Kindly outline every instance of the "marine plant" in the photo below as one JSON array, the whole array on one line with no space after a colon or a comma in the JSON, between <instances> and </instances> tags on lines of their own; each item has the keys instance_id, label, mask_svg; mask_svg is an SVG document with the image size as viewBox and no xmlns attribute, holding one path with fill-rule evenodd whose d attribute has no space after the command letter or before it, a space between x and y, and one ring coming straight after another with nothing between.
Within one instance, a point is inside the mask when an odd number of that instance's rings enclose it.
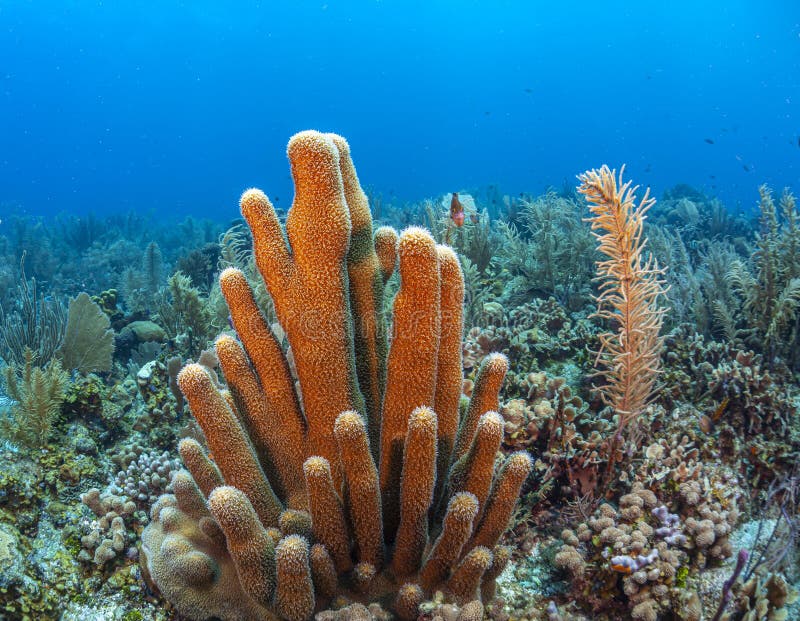
<instances>
[{"instance_id":1,"label":"marine plant","mask_svg":"<svg viewBox=\"0 0 800 621\"><path fill-rule=\"evenodd\" d=\"M244 224L235 224L221 235L218 242L220 250L217 268L220 272L230 267L234 267L241 270L245 275L253 291L257 304L269 324L276 324L276 320L273 302L259 273L252 250L252 238L248 229ZM227 326L228 310L218 285L216 283L209 296L214 306L216 318L215 325L220 326Z\"/></svg>"},{"instance_id":2,"label":"marine plant","mask_svg":"<svg viewBox=\"0 0 800 621\"><path fill-rule=\"evenodd\" d=\"M679 184L665 191L661 199L648 216L654 225L666 225L692 244L701 241L715 240L720 241L746 237L751 223L740 213L733 213L718 199L707 196L702 192L686 184Z\"/></svg>"},{"instance_id":3,"label":"marine plant","mask_svg":"<svg viewBox=\"0 0 800 621\"><path fill-rule=\"evenodd\" d=\"M44 446L47 442L53 425L56 420L65 397L68 378L59 361L54 359L44 366L37 366L34 352L27 347L24 351L24 362L20 365L11 364L5 367L5 388L9 396L15 401L6 416L0 418L0 428L3 436L25 446L36 448Z\"/></svg>"},{"instance_id":4,"label":"marine plant","mask_svg":"<svg viewBox=\"0 0 800 621\"><path fill-rule=\"evenodd\" d=\"M202 291L208 291L213 285L216 268L220 255L220 246L216 243L207 243L201 247L192 250L187 254L179 257L176 263L176 269L190 278L192 285L198 288Z\"/></svg>"},{"instance_id":5,"label":"marine plant","mask_svg":"<svg viewBox=\"0 0 800 621\"><path fill-rule=\"evenodd\" d=\"M668 286L671 311L665 319L665 329L671 329L683 323L693 322L700 333L708 334L710 328L711 312L710 306L704 294L705 273L699 265L701 257L692 255L679 231L662 226L650 224L648 242L649 249L660 265L669 265L669 272L664 275Z\"/></svg>"},{"instance_id":6,"label":"marine plant","mask_svg":"<svg viewBox=\"0 0 800 621\"><path fill-rule=\"evenodd\" d=\"M436 242L449 245L461 256L466 257L482 276L486 276L493 259L499 252L503 239L497 231L487 211L479 209L473 196L465 193L447 193L440 201L426 200L424 204L425 221ZM455 195L460 215L457 224L454 219L451 203Z\"/></svg>"},{"instance_id":7,"label":"marine plant","mask_svg":"<svg viewBox=\"0 0 800 621\"><path fill-rule=\"evenodd\" d=\"M647 190L637 205L635 193L638 187L631 187L631 181L623 182L624 166L617 177L616 171L604 166L579 175L581 183L578 190L589 202L591 227L599 243L598 250L608 258L597 262L597 277L600 289L595 316L613 326L614 330L599 334L600 346L596 361L601 365L600 376L605 382L599 389L603 402L612 407L617 417L616 433L609 450L609 470L617 459L616 453L626 429L643 411L654 395L661 362L663 339L660 333L665 309L662 305L665 292L662 276L664 271L650 255L645 256L646 239L642 236L646 211L655 203Z\"/></svg>"},{"instance_id":8,"label":"marine plant","mask_svg":"<svg viewBox=\"0 0 800 621\"><path fill-rule=\"evenodd\" d=\"M573 308L579 308L588 300L595 256L595 251L592 236L580 222L586 209L573 200L560 196L552 190L534 199L522 201L518 227L515 223L499 222L498 228L504 239L500 247L498 261L513 276L509 288L512 293L511 300L516 303L533 297L555 297L561 304Z\"/></svg>"},{"instance_id":9,"label":"marine plant","mask_svg":"<svg viewBox=\"0 0 800 621\"><path fill-rule=\"evenodd\" d=\"M170 277L166 288L160 290L154 301L156 313L156 322L163 327L169 337L174 339L180 337L186 341L186 350L189 355L196 355L205 348L212 335L212 314L205 297L198 288L193 286L190 278L179 271Z\"/></svg>"},{"instance_id":10,"label":"marine plant","mask_svg":"<svg viewBox=\"0 0 800 621\"><path fill-rule=\"evenodd\" d=\"M500 249L502 238L496 231L487 211L483 209L480 213L476 212L470 219L470 223L461 229L466 231L465 238L461 246L456 248L460 255L466 256L482 275L486 275L494 257Z\"/></svg>"},{"instance_id":11,"label":"marine plant","mask_svg":"<svg viewBox=\"0 0 800 621\"><path fill-rule=\"evenodd\" d=\"M756 248L750 263L743 260L734 261L730 266L729 278L735 292L744 324L744 338L747 345L762 351L770 364L774 364L776 356L783 356L795 369L800 362L800 354L797 347L800 333L800 220L794 195L786 188L781 196L779 216L770 188L763 184L759 189L759 231L756 237Z\"/></svg>"},{"instance_id":12,"label":"marine plant","mask_svg":"<svg viewBox=\"0 0 800 621\"><path fill-rule=\"evenodd\" d=\"M46 296L40 291L35 278L27 279L25 275L23 256L20 270L21 276L17 289L14 306L7 309L0 303L0 354L8 365L22 365L27 357L26 351L30 349L38 363L45 364L52 358L62 342L66 328L66 314L64 305L59 298Z\"/></svg>"},{"instance_id":13,"label":"marine plant","mask_svg":"<svg viewBox=\"0 0 800 621\"><path fill-rule=\"evenodd\" d=\"M144 288L148 295L152 296L156 293L162 281L163 259L159 245L154 240L147 245L144 253L142 263L144 283Z\"/></svg>"},{"instance_id":14,"label":"marine plant","mask_svg":"<svg viewBox=\"0 0 800 621\"><path fill-rule=\"evenodd\" d=\"M52 240L48 234L48 228L41 218L37 217L31 218L23 216L20 208L15 206L10 210L4 205L5 218L3 218L4 230L7 236L9 253L13 262L18 262L24 260L27 273L40 282L46 281L60 266L57 258L52 247Z\"/></svg>"},{"instance_id":15,"label":"marine plant","mask_svg":"<svg viewBox=\"0 0 800 621\"><path fill-rule=\"evenodd\" d=\"M99 240L108 232L107 223L103 221L91 212L84 217L71 214L61 214L56 217L51 235L56 236L55 230L73 252L81 253L87 250Z\"/></svg>"},{"instance_id":16,"label":"marine plant","mask_svg":"<svg viewBox=\"0 0 800 621\"><path fill-rule=\"evenodd\" d=\"M465 297L464 324L467 326L473 326L478 325L484 309L484 303L489 301L489 292L476 265L465 256L461 256L460 260L464 276L465 286Z\"/></svg>"},{"instance_id":17,"label":"marine plant","mask_svg":"<svg viewBox=\"0 0 800 621\"><path fill-rule=\"evenodd\" d=\"M146 247L138 265L128 267L120 274L118 285L128 313L133 314L144 314L153 299L157 297L162 284L162 274L164 266L164 259L158 242L152 241Z\"/></svg>"},{"instance_id":18,"label":"marine plant","mask_svg":"<svg viewBox=\"0 0 800 621\"><path fill-rule=\"evenodd\" d=\"M344 138L306 131L290 139L288 152L297 193L283 232L273 206L259 190L248 190L240 203L254 238L255 258L291 347L292 366L257 306L245 275L235 267L223 271L219 280L240 342L228 334L217 338L216 349L229 389L223 389L208 369L191 363L179 374L179 385L205 434L212 459L196 440L182 440L179 448L187 469L173 478L174 495L161 496L151 511L151 522L143 533L144 568L166 598L190 619L306 619L332 601L382 602L403 619L416 619L420 603L440 588L459 604L480 600L482 584L488 590L508 559L507 549L497 548L532 462L525 452L512 453L495 476L493 463L504 432L497 395L508 365L503 355L484 359L465 415L460 418L463 277L454 251L438 245L425 229L407 228L400 236L385 226L373 233L370 213ZM401 284L395 300L390 348L382 310L383 287L398 263Z\"/></svg>"}]
</instances>

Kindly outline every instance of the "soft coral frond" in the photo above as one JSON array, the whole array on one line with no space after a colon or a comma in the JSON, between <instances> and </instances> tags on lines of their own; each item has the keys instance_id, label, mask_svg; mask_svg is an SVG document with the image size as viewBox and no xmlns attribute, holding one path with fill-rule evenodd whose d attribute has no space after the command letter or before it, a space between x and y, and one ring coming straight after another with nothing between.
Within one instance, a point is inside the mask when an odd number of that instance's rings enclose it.
<instances>
[{"instance_id":1,"label":"soft coral frond","mask_svg":"<svg viewBox=\"0 0 800 621\"><path fill-rule=\"evenodd\" d=\"M597 262L597 278L600 282L596 316L617 327L615 332L607 332L601 335L597 362L603 367L600 373L606 382L600 389L604 401L614 408L619 418L618 433L642 412L654 394L659 371L662 342L660 334L665 309L659 305L665 293L663 270L651 256L645 256L646 238L642 235L646 211L655 203L648 190L637 204L635 193L638 187L622 180L623 167L617 178L616 172L604 166L598 170L591 170L579 176L581 183L578 190L589 202L591 227L598 242L598 250L608 258Z\"/></svg>"}]
</instances>

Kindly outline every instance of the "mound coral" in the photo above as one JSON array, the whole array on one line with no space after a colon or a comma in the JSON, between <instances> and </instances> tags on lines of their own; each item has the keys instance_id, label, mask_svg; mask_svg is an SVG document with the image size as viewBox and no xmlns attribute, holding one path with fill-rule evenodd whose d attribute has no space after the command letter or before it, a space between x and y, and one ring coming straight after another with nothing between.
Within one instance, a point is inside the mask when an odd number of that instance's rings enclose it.
<instances>
[{"instance_id":1,"label":"mound coral","mask_svg":"<svg viewBox=\"0 0 800 621\"><path fill-rule=\"evenodd\" d=\"M479 370L469 405L460 417L463 278L456 255L420 228L408 228L399 236L390 228L377 229L373 237L371 216L344 138L306 131L290 139L288 153L297 194L283 231L272 205L260 190L248 190L240 205L253 234L255 257L290 347L286 353L259 310L244 274L233 267L222 272L220 282L238 338L223 334L215 346L229 389L223 389L208 368L191 363L180 372L178 383L204 433L210 454L195 440L184 439L179 446L186 469L173 477L173 494L160 497L142 537L144 567L152 581L180 613L192 619L306 619L325 606L381 602L403 619L417 618L421 601L439 591L460 606L481 599L509 558L505 549L497 546L532 464L526 452L513 453L495 475L495 458L503 436L503 420L498 414L498 393L509 364L503 355L487 356ZM382 313L384 286L398 262L401 285L394 302L391 346Z\"/></svg>"}]
</instances>

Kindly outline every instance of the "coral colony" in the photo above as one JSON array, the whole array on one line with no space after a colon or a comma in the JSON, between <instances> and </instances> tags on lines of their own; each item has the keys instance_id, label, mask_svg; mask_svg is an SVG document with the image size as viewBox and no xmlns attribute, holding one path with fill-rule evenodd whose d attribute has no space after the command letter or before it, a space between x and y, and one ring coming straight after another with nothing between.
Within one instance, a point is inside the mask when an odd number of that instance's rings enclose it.
<instances>
[{"instance_id":1,"label":"coral colony","mask_svg":"<svg viewBox=\"0 0 800 621\"><path fill-rule=\"evenodd\" d=\"M58 234L19 215L0 245L0 352L5 366L0 422L0 618L16 619L222 620L585 621L591 620L772 621L800 617L795 605L797 580L800 332L800 221L793 193L760 187L756 217L732 216L719 202L683 185L667 192L659 203L608 166L580 174L577 188L512 198L491 189L455 192L418 204L394 204L362 190L346 140L337 135L305 130L289 139L288 155L297 196L287 213L277 210L261 190L246 190L239 203L244 220L228 226L188 219L176 229L141 218L62 218Z\"/></svg>"}]
</instances>

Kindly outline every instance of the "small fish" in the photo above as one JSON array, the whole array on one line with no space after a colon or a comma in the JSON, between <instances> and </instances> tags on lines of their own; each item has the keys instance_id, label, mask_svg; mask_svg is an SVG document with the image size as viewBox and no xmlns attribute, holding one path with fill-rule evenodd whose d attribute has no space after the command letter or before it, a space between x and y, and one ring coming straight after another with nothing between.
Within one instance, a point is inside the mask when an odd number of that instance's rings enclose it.
<instances>
[{"instance_id":1,"label":"small fish","mask_svg":"<svg viewBox=\"0 0 800 621\"><path fill-rule=\"evenodd\" d=\"M799 134L797 141L797 146L800 147L800 136Z\"/></svg>"},{"instance_id":2,"label":"small fish","mask_svg":"<svg viewBox=\"0 0 800 621\"><path fill-rule=\"evenodd\" d=\"M463 207L459 200L457 192L454 192L452 196L450 208L450 218L457 227L463 226L465 219L465 215Z\"/></svg>"},{"instance_id":3,"label":"small fish","mask_svg":"<svg viewBox=\"0 0 800 621\"><path fill-rule=\"evenodd\" d=\"M479 216L477 215L478 214L474 212L470 214L470 221L474 224L480 223L479 222Z\"/></svg>"},{"instance_id":4,"label":"small fish","mask_svg":"<svg viewBox=\"0 0 800 621\"><path fill-rule=\"evenodd\" d=\"M705 138L704 141L705 142L709 144L714 144L714 140L709 138Z\"/></svg>"},{"instance_id":5,"label":"small fish","mask_svg":"<svg viewBox=\"0 0 800 621\"><path fill-rule=\"evenodd\" d=\"M742 166L745 171L746 172L750 172L750 167L748 165L744 164Z\"/></svg>"},{"instance_id":6,"label":"small fish","mask_svg":"<svg viewBox=\"0 0 800 621\"><path fill-rule=\"evenodd\" d=\"M524 91L525 92L531 94L529 93L533 93L533 89L529 88L525 88Z\"/></svg>"},{"instance_id":7,"label":"small fish","mask_svg":"<svg viewBox=\"0 0 800 621\"><path fill-rule=\"evenodd\" d=\"M713 175L709 175L710 178L712 179L716 179L716 176L712 174Z\"/></svg>"},{"instance_id":8,"label":"small fish","mask_svg":"<svg viewBox=\"0 0 800 621\"><path fill-rule=\"evenodd\" d=\"M704 414L700 417L699 422L699 426L702 432L706 434L710 434L714 429L714 425L712 419L708 416Z\"/></svg>"}]
</instances>

